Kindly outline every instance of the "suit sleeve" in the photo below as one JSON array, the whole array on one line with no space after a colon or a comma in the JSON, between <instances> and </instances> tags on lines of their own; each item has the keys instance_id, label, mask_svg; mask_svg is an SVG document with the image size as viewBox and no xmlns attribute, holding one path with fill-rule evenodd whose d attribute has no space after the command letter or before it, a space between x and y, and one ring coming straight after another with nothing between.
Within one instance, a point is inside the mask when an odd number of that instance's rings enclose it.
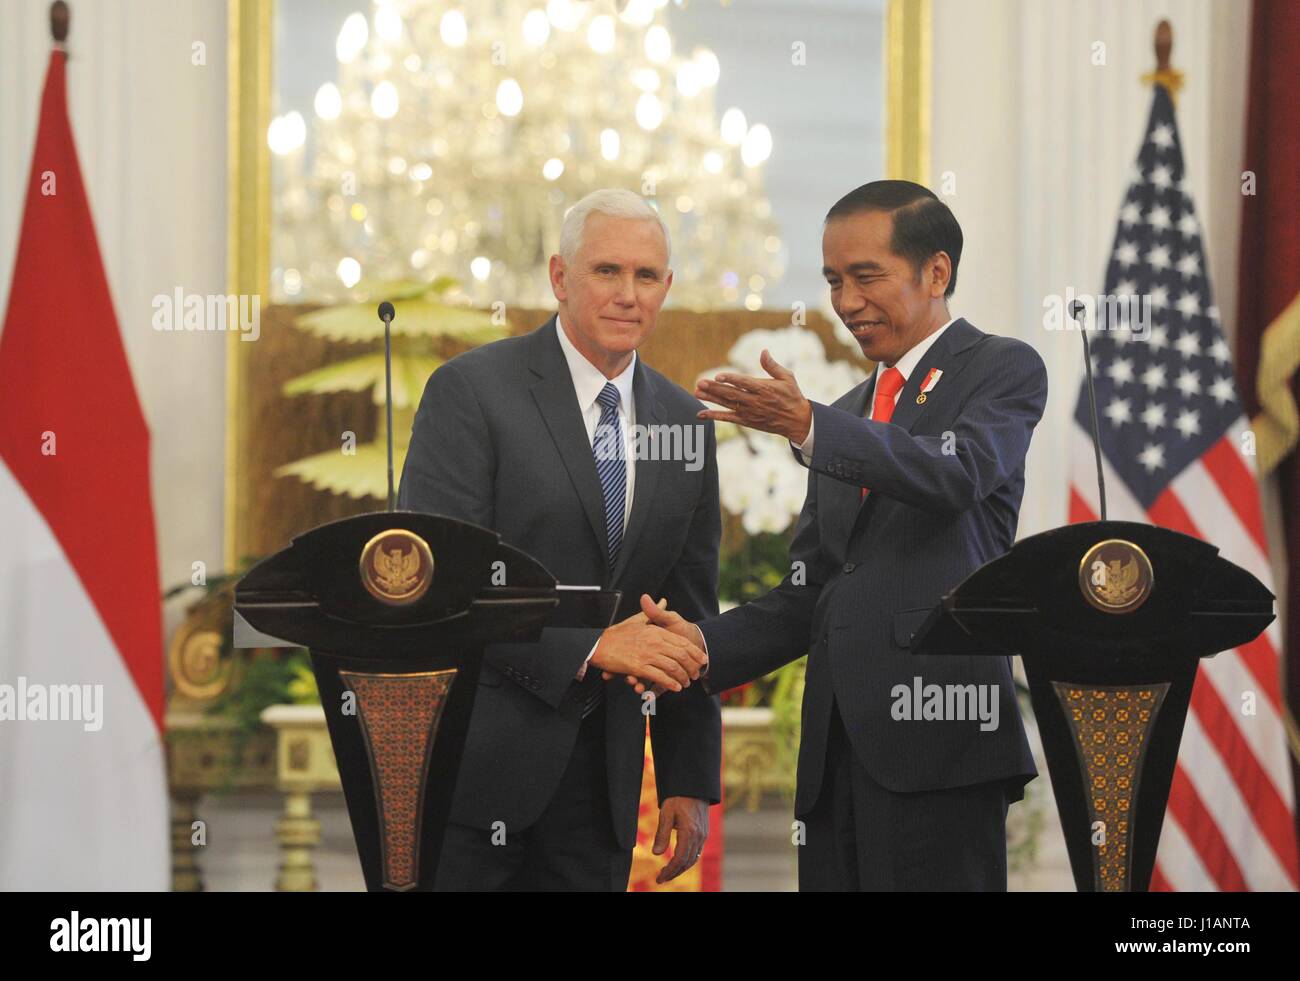
<instances>
[{"instance_id":1,"label":"suit sleeve","mask_svg":"<svg viewBox=\"0 0 1300 981\"><path fill-rule=\"evenodd\" d=\"M400 480L398 498L399 509L444 515L488 528L495 528L494 504L495 458L491 430L472 386L453 361L440 366L427 381L413 424L411 438Z\"/></svg>"},{"instance_id":2,"label":"suit sleeve","mask_svg":"<svg viewBox=\"0 0 1300 981\"><path fill-rule=\"evenodd\" d=\"M780 667L803 656L809 650L814 611L821 591L831 574L823 558L818 528L816 474L810 471L806 496L789 550L790 570L781 583L762 597L697 624L705 638L710 658L706 685L710 691L720 692L763 676Z\"/></svg>"},{"instance_id":3,"label":"suit sleeve","mask_svg":"<svg viewBox=\"0 0 1300 981\"><path fill-rule=\"evenodd\" d=\"M969 397L960 410L951 431L937 435L912 435L900 426L859 417L841 409L812 403L817 435L811 468L838 480L872 489L927 511L940 514L956 514L969 509L988 496L1022 466L1034 428L1043 414L1047 393L1047 374L1040 356L1027 344L1019 343L998 350L998 365L986 373L987 381Z\"/></svg>"},{"instance_id":4,"label":"suit sleeve","mask_svg":"<svg viewBox=\"0 0 1300 981\"><path fill-rule=\"evenodd\" d=\"M650 726L659 804L669 797L690 797L717 804L721 799L721 723L719 699L698 682L679 693L667 693L657 699ZM717 614L721 520L715 434L712 421L706 425L706 449L703 488L684 547L661 589L670 609L693 621Z\"/></svg>"},{"instance_id":5,"label":"suit sleeve","mask_svg":"<svg viewBox=\"0 0 1300 981\"><path fill-rule=\"evenodd\" d=\"M471 384L453 361L436 370L426 385L415 419L409 448L401 476L398 503L400 509L439 514L491 528L497 527L494 512L496 460L491 428ZM599 635L600 629L546 628L537 643L492 644L486 648L485 659L506 676L553 707L558 706Z\"/></svg>"}]
</instances>

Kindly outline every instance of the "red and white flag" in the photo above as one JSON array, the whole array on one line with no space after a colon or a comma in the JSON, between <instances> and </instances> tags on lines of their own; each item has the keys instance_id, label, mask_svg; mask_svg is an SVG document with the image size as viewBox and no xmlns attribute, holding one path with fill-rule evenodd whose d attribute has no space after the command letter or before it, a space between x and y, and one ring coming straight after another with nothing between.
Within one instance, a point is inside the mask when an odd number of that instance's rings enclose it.
<instances>
[{"instance_id":1,"label":"red and white flag","mask_svg":"<svg viewBox=\"0 0 1300 981\"><path fill-rule=\"evenodd\" d=\"M1171 98L1165 87L1157 85L1146 133L1122 208L1103 292L1118 302L1096 302L1099 330L1091 341L1109 519L1152 523L1205 540L1272 589L1272 578L1250 433L1233 378L1233 367L1208 279L1201 232L1189 191ZM1280 633L1276 621L1254 642L1199 662L1151 884L1153 890L1295 890L1300 883L1280 667ZM1086 388L1080 391L1071 438L1070 522L1098 520L1099 508Z\"/></svg>"},{"instance_id":2,"label":"red and white flag","mask_svg":"<svg viewBox=\"0 0 1300 981\"><path fill-rule=\"evenodd\" d=\"M149 473L149 435L131 376L104 271L66 109L65 52L56 49L49 62L9 301L0 338L0 715L0 889L162 890L169 888L167 797L162 733L164 699L160 589Z\"/></svg>"}]
</instances>

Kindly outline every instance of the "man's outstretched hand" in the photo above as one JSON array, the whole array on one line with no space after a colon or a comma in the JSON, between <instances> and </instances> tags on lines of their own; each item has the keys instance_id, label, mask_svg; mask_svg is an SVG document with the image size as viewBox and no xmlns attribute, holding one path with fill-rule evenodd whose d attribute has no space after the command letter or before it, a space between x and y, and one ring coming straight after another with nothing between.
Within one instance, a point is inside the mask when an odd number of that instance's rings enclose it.
<instances>
[{"instance_id":1,"label":"man's outstretched hand","mask_svg":"<svg viewBox=\"0 0 1300 981\"><path fill-rule=\"evenodd\" d=\"M786 437L798 445L806 441L812 425L812 405L801 392L794 374L776 361L765 349L761 354L760 364L771 377L766 379L725 372L712 379L699 379L695 393L696 398L722 406L723 410L704 409L697 413L698 418L729 422Z\"/></svg>"}]
</instances>

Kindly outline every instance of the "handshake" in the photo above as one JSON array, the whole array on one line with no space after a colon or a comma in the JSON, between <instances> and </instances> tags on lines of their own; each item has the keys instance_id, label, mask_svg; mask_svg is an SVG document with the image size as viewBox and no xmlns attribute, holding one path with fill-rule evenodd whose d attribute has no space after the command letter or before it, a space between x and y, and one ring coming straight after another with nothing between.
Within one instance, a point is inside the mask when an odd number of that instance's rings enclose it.
<instances>
[{"instance_id":1,"label":"handshake","mask_svg":"<svg viewBox=\"0 0 1300 981\"><path fill-rule=\"evenodd\" d=\"M604 631L590 659L591 666L600 670L605 681L621 676L639 695L650 689L656 696L667 691L681 691L708 670L708 659L702 634L696 626L668 609L666 598L656 604L646 593L640 599L641 611Z\"/></svg>"}]
</instances>

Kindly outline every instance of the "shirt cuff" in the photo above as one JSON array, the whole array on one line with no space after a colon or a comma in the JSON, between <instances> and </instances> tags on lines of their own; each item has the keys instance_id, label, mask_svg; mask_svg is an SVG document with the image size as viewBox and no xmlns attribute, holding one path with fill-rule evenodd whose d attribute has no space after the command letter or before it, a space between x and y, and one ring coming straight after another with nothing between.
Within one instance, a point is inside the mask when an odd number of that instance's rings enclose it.
<instances>
[{"instance_id":1,"label":"shirt cuff","mask_svg":"<svg viewBox=\"0 0 1300 981\"><path fill-rule=\"evenodd\" d=\"M808 435L802 443L795 443L791 440L791 445L800 455L803 459L806 465L811 465L813 454L814 439L815 419L810 419L810 423Z\"/></svg>"},{"instance_id":2,"label":"shirt cuff","mask_svg":"<svg viewBox=\"0 0 1300 981\"><path fill-rule=\"evenodd\" d=\"M596 650L599 644L598 640L587 656L577 673L575 677L577 681L582 681L585 677L590 661Z\"/></svg>"}]
</instances>

